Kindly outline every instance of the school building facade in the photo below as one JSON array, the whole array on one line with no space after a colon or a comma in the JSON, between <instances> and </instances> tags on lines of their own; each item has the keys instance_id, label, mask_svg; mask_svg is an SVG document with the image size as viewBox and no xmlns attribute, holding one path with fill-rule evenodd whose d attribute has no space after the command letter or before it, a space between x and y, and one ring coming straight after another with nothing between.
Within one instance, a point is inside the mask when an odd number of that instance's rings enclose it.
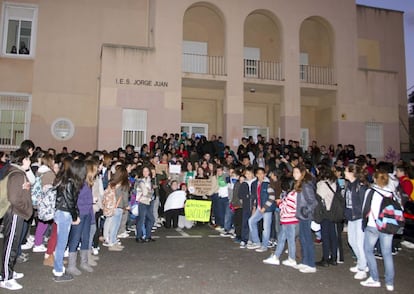
<instances>
[{"instance_id":1,"label":"school building facade","mask_svg":"<svg viewBox=\"0 0 414 294\"><path fill-rule=\"evenodd\" d=\"M103 0L77 1L51 0L1 0L0 105L0 149L15 149L24 138L30 138L41 147L67 148L82 151L98 149L111 150L130 143L136 146L149 141L151 134L186 132L207 135L222 135L226 143L233 147L239 145L241 136L261 134L265 136L299 140L304 147L314 140L321 144L353 143L359 153L371 153L378 157L383 157L389 148L399 152L408 150L409 146L403 23L403 14L399 12L356 5L354 1L332 0L256 0L211 0L205 1L183 0Z\"/></svg>"}]
</instances>

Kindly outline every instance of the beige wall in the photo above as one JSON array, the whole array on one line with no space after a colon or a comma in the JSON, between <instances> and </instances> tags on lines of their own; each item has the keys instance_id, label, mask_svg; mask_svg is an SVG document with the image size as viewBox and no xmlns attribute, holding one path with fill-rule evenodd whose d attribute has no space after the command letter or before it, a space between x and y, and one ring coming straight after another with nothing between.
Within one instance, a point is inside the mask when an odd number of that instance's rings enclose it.
<instances>
[{"instance_id":1,"label":"beige wall","mask_svg":"<svg viewBox=\"0 0 414 294\"><path fill-rule=\"evenodd\" d=\"M168 0L92 0L88 1L38 0L24 3L39 3L39 14L36 55L33 60L0 58L0 92L27 92L33 95L31 128L30 137L39 145L59 148L65 144L70 149L85 151L97 148L111 149L120 146L122 108L128 107L148 110L148 135L179 131L180 122L204 122L209 124L209 132L224 136L228 144L237 143L242 134L242 125L269 126L271 136L276 136L280 127L282 138L299 139L301 127L310 128L310 138L322 143L355 143L361 151L365 151L364 128L366 121L383 122L388 144L399 150L399 137L405 140L404 134L398 135L399 118L406 121L404 112L405 78L402 14L355 6L354 1L332 0L259 0L213 0L202 2L191 0L172 1ZM182 40L208 41L209 55L221 55L225 56L226 76L183 75L181 71ZM260 47L263 60L276 60L283 63L283 81L245 80L243 76L243 50L245 46ZM334 67L337 85L302 84L299 78L299 52L309 52L310 64ZM56 141L50 133L50 125L57 117L67 117L75 123L75 136L69 141ZM168 82L168 87L148 87L115 83L117 78L141 79ZM254 94L246 90L246 84L257 89ZM359 71L359 66L377 70Z\"/></svg>"}]
</instances>

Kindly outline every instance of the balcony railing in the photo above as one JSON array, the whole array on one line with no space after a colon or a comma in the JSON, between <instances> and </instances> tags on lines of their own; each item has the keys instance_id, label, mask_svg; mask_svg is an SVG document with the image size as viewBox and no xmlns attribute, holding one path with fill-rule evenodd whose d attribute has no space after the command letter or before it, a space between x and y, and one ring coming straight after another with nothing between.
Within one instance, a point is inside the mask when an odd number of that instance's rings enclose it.
<instances>
[{"instance_id":1,"label":"balcony railing","mask_svg":"<svg viewBox=\"0 0 414 294\"><path fill-rule=\"evenodd\" d=\"M310 65L300 65L300 79L302 82L315 84L328 85L335 85L336 83L334 76L333 68L329 67Z\"/></svg>"},{"instance_id":2,"label":"balcony railing","mask_svg":"<svg viewBox=\"0 0 414 294\"><path fill-rule=\"evenodd\" d=\"M223 56L213 56L203 55L197 54L183 53L182 66L182 71L186 73L193 73L213 75L217 75L222 76L226 75L226 71L225 64Z\"/></svg>"},{"instance_id":3,"label":"balcony railing","mask_svg":"<svg viewBox=\"0 0 414 294\"><path fill-rule=\"evenodd\" d=\"M266 80L276 80L281 81L283 78L282 63L278 62L247 59L244 59L244 77L249 78L261 79Z\"/></svg>"}]
</instances>

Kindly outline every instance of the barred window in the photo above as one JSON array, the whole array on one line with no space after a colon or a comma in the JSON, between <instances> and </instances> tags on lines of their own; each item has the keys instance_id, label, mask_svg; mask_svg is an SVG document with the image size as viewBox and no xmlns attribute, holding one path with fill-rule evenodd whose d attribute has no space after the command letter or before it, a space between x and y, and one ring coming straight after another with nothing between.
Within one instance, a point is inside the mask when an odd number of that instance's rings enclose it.
<instances>
[{"instance_id":1,"label":"barred window","mask_svg":"<svg viewBox=\"0 0 414 294\"><path fill-rule=\"evenodd\" d=\"M147 111L143 110L131 109L123 109L122 145L124 149L126 145L131 144L137 148L142 147L140 146L146 142L147 122Z\"/></svg>"},{"instance_id":2,"label":"barred window","mask_svg":"<svg viewBox=\"0 0 414 294\"><path fill-rule=\"evenodd\" d=\"M23 140L28 137L29 124L30 118L30 96L26 95L0 95L0 147L6 149L13 149L18 148Z\"/></svg>"},{"instance_id":3,"label":"barred window","mask_svg":"<svg viewBox=\"0 0 414 294\"><path fill-rule=\"evenodd\" d=\"M383 157L384 155L383 140L383 127L382 123L371 122L367 122L365 127L366 129L366 153L372 154L375 157Z\"/></svg>"}]
</instances>

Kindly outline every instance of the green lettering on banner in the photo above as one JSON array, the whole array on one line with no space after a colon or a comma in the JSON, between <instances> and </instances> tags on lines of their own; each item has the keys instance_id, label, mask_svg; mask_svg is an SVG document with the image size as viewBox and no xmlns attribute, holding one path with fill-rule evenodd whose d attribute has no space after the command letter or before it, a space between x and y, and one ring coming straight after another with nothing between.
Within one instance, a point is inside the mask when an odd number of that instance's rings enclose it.
<instances>
[{"instance_id":1,"label":"green lettering on banner","mask_svg":"<svg viewBox=\"0 0 414 294\"><path fill-rule=\"evenodd\" d=\"M210 201L198 200L187 200L185 204L185 215L186 219L192 221L209 222L210 218L211 208L212 202Z\"/></svg>"}]
</instances>

